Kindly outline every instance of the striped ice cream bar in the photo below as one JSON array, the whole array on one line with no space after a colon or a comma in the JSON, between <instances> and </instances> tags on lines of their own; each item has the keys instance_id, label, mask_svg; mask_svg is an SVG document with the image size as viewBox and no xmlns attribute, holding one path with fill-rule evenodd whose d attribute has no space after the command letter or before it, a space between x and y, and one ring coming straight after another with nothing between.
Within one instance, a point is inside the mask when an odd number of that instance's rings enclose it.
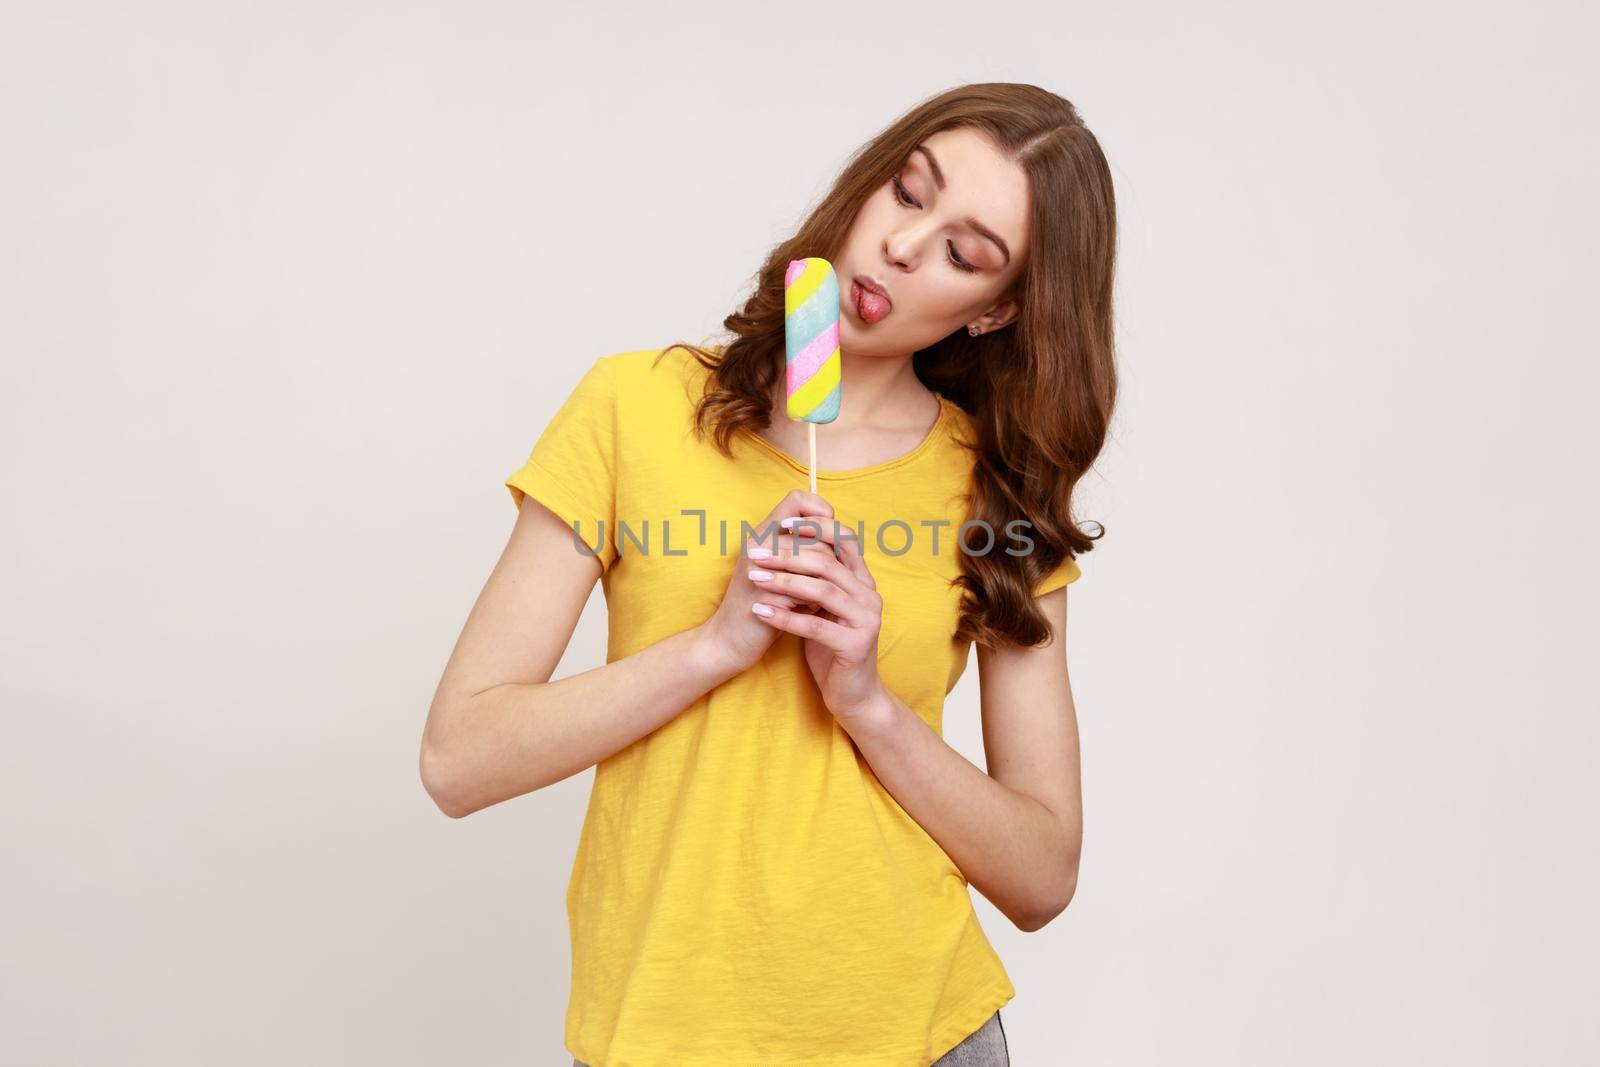
<instances>
[{"instance_id":1,"label":"striped ice cream bar","mask_svg":"<svg viewBox=\"0 0 1600 1067\"><path fill-rule=\"evenodd\" d=\"M813 423L830 423L838 417L841 402L840 307L840 287L832 265L821 257L790 261L785 278L787 393L787 415L791 419Z\"/></svg>"}]
</instances>

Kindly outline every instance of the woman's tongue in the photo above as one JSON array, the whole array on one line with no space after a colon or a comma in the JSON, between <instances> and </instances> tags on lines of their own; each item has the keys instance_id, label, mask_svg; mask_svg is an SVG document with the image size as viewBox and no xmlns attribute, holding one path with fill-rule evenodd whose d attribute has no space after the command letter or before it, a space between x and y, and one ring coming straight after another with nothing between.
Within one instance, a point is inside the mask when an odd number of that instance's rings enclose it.
<instances>
[{"instance_id":1,"label":"woman's tongue","mask_svg":"<svg viewBox=\"0 0 1600 1067\"><path fill-rule=\"evenodd\" d=\"M871 324L879 322L889 313L890 304L881 296L856 284L858 311L863 320Z\"/></svg>"}]
</instances>

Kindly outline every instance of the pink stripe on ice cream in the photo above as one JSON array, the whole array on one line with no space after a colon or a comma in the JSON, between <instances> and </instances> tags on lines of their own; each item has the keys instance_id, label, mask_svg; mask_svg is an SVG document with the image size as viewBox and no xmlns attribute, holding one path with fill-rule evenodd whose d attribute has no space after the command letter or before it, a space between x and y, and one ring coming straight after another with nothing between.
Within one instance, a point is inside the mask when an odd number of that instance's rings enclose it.
<instances>
[{"instance_id":1,"label":"pink stripe on ice cream","mask_svg":"<svg viewBox=\"0 0 1600 1067\"><path fill-rule=\"evenodd\" d=\"M840 346L840 324L835 319L797 355L787 362L787 381L788 391L791 395L805 385Z\"/></svg>"}]
</instances>

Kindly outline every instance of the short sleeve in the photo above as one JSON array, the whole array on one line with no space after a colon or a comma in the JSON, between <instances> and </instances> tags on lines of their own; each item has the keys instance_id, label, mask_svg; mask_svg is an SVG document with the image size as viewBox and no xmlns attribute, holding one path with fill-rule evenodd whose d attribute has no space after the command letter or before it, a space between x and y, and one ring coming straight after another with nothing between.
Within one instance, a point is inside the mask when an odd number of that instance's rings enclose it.
<instances>
[{"instance_id":1,"label":"short sleeve","mask_svg":"<svg viewBox=\"0 0 1600 1067\"><path fill-rule=\"evenodd\" d=\"M1042 580L1035 588L1034 596L1039 597L1063 587L1078 579L1081 572L1076 560L1069 557L1054 571Z\"/></svg>"},{"instance_id":2,"label":"short sleeve","mask_svg":"<svg viewBox=\"0 0 1600 1067\"><path fill-rule=\"evenodd\" d=\"M615 538L617 449L616 387L601 357L591 366L539 436L526 462L504 482L518 508L529 495L563 519L600 562L604 573L617 557Z\"/></svg>"}]
</instances>

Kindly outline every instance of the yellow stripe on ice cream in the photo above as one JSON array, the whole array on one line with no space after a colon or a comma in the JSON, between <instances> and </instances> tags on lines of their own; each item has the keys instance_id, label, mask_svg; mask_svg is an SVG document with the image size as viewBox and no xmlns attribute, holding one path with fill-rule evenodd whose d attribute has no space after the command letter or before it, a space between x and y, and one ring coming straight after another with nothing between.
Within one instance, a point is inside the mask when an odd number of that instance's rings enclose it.
<instances>
[{"instance_id":1,"label":"yellow stripe on ice cream","mask_svg":"<svg viewBox=\"0 0 1600 1067\"><path fill-rule=\"evenodd\" d=\"M829 274L829 268L826 261L818 258L809 258L801 275L794 283L786 288L786 314L793 312L805 304L817 291Z\"/></svg>"},{"instance_id":2,"label":"yellow stripe on ice cream","mask_svg":"<svg viewBox=\"0 0 1600 1067\"><path fill-rule=\"evenodd\" d=\"M837 348L833 353L804 385L788 398L788 413L790 418L798 418L815 410L829 395L841 379L842 362Z\"/></svg>"}]
</instances>

